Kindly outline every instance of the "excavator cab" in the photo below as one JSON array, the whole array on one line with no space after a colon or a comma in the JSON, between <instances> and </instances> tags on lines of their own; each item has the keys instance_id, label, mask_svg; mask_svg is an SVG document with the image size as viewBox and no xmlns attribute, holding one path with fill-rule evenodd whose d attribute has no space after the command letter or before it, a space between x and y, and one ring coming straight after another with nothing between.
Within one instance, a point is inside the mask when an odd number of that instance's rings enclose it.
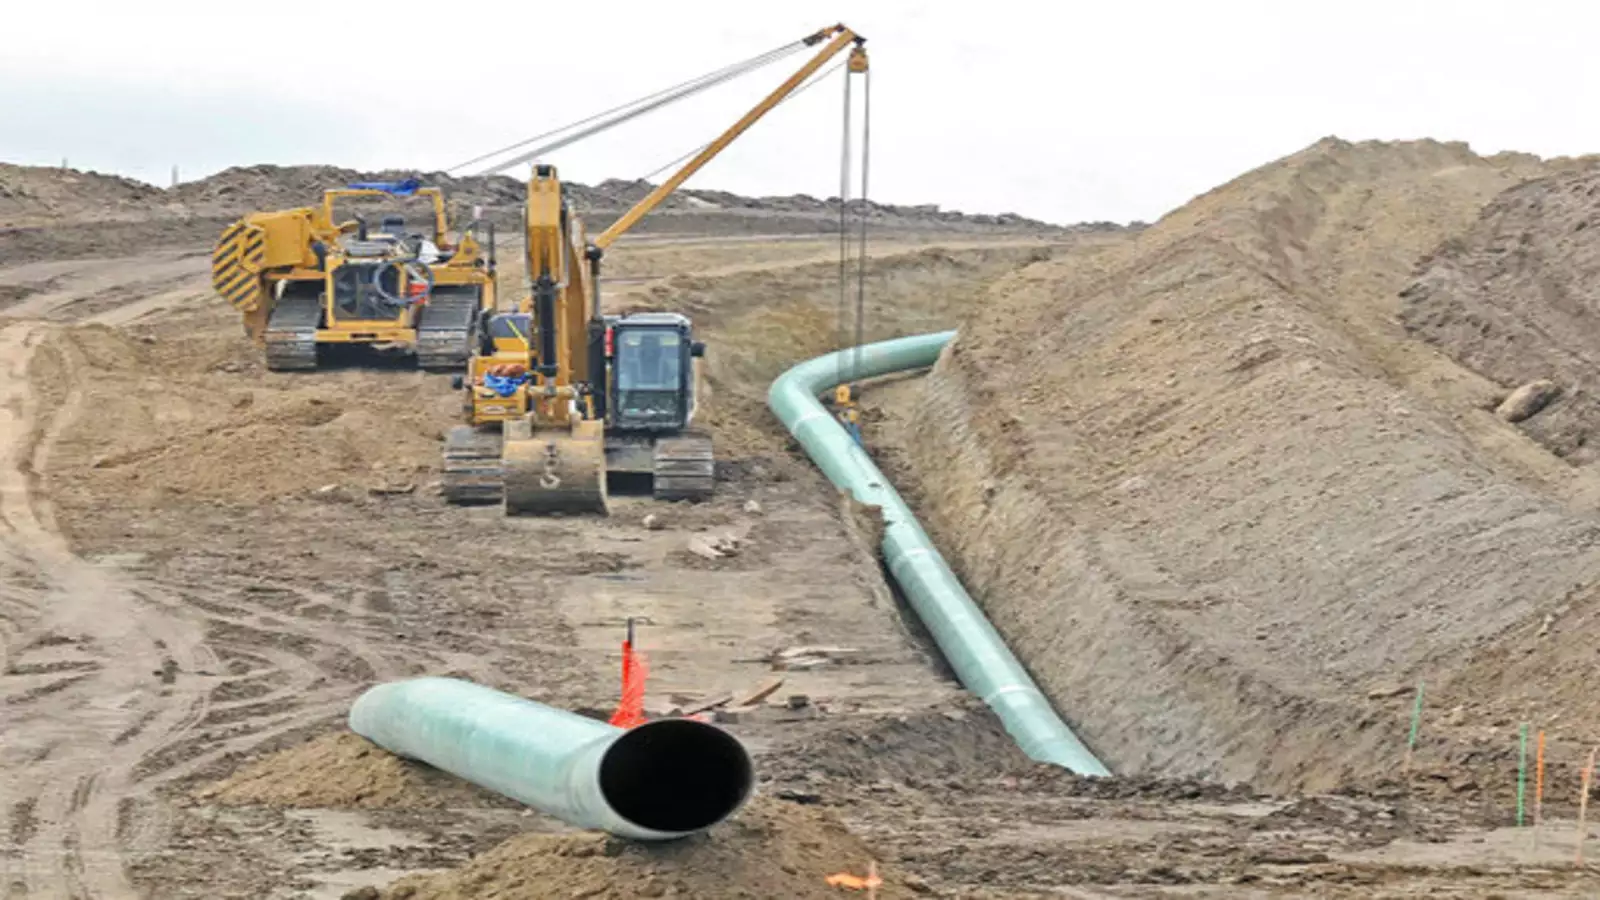
<instances>
[{"instance_id":1,"label":"excavator cab","mask_svg":"<svg viewBox=\"0 0 1600 900\"><path fill-rule=\"evenodd\" d=\"M483 328L480 354L493 357L496 353L527 354L532 348L531 336L534 332L533 318L529 313L496 313L487 319L487 325Z\"/></svg>"},{"instance_id":2,"label":"excavator cab","mask_svg":"<svg viewBox=\"0 0 1600 900\"><path fill-rule=\"evenodd\" d=\"M610 326L612 367L609 426L624 431L651 432L676 432L687 426L694 403L693 359L703 355L704 345L692 339L691 324L685 316L667 313L646 313L618 319Z\"/></svg>"}]
</instances>

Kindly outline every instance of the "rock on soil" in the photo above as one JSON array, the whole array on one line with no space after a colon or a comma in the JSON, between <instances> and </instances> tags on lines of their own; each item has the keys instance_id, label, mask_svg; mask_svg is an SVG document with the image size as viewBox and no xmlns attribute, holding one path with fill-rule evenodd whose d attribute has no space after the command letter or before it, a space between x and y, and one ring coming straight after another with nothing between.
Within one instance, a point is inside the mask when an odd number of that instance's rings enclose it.
<instances>
[{"instance_id":1,"label":"rock on soil","mask_svg":"<svg viewBox=\"0 0 1600 900\"><path fill-rule=\"evenodd\" d=\"M1561 388L1552 381L1542 379L1524 385L1515 390L1496 409L1497 415L1509 422L1515 423L1523 421L1539 413L1561 394Z\"/></svg>"},{"instance_id":2,"label":"rock on soil","mask_svg":"<svg viewBox=\"0 0 1600 900\"><path fill-rule=\"evenodd\" d=\"M1352 144L1332 138L1218 187L1122 245L1096 255L1042 261L993 286L917 392L902 448L905 481L933 535L1048 692L1115 769L1315 789L1398 760L1406 729L1402 709L1375 710L1365 696L1374 682L1413 683L1451 671L1467 648L1538 615L1578 583L1600 576L1600 528L1567 511L1563 498L1505 467L1503 434L1468 430L1442 390L1467 376L1411 341L1394 319L1417 258L1468 226L1497 193L1549 169L1531 156L1478 157L1463 145L1433 142ZM1552 374L1543 364L1520 380Z\"/></svg>"},{"instance_id":3,"label":"rock on soil","mask_svg":"<svg viewBox=\"0 0 1600 900\"><path fill-rule=\"evenodd\" d=\"M874 853L828 813L786 802L758 798L732 819L703 834L664 844L633 843L595 834L560 835L532 834L512 839L460 869L439 875L406 877L375 895L383 900L477 900L485 898L541 900L552 897L621 900L649 897L703 898L707 897L796 900L838 898L842 892L826 883L827 876L844 871L863 876ZM911 896L896 880L896 872L879 868L885 883L877 895L885 899Z\"/></svg>"},{"instance_id":4,"label":"rock on soil","mask_svg":"<svg viewBox=\"0 0 1600 900\"><path fill-rule=\"evenodd\" d=\"M1600 449L1600 309L1600 168L1585 168L1531 181L1506 192L1487 207L1471 230L1444 243L1425 260L1415 280L1405 287L1402 315L1407 328L1467 366L1508 389L1541 379L1563 386L1562 397L1513 420L1542 445L1576 465L1593 464Z\"/></svg>"}]
</instances>

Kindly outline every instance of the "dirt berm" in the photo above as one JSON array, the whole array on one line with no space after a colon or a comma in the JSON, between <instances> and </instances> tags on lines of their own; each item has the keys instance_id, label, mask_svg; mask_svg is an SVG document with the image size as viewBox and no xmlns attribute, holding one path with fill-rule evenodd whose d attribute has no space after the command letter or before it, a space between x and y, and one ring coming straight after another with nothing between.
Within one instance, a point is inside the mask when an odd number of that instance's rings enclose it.
<instances>
[{"instance_id":1,"label":"dirt berm","mask_svg":"<svg viewBox=\"0 0 1600 900\"><path fill-rule=\"evenodd\" d=\"M663 844L632 843L593 833L570 835L531 834L520 836L479 857L462 869L433 876L411 876L367 897L373 900L467 900L478 897L511 900L562 897L620 900L644 897L745 898L749 900L827 898L847 893L829 885L827 878L844 870L863 876L872 852L830 814L796 804L762 798L755 801L737 816L703 834ZM887 882L877 895L886 899L910 897L912 893L899 885ZM884 871L885 882L896 874Z\"/></svg>"},{"instance_id":2,"label":"dirt berm","mask_svg":"<svg viewBox=\"0 0 1600 900\"><path fill-rule=\"evenodd\" d=\"M1538 179L1510 190L1486 207L1479 222L1466 235L1450 239L1426 259L1416 281L1404 291L1403 319L1409 329L1509 391L1525 383L1549 379L1560 392L1553 402L1519 424L1540 443L1572 463L1586 465L1600 458L1600 395L1600 298L1594 291L1600 283L1600 170L1593 168Z\"/></svg>"},{"instance_id":3,"label":"dirt berm","mask_svg":"<svg viewBox=\"0 0 1600 900\"><path fill-rule=\"evenodd\" d=\"M1446 237L1463 232L1500 191L1564 164L1509 153L1485 159L1454 143L1352 143L1329 138L1194 199L1134 240L1101 254L1038 263L995 284L917 392L897 466L934 534L1025 662L1098 752L1122 773L1150 771L1316 789L1396 764L1405 735L1406 705L1373 688L1448 675L1467 649L1550 612L1572 588L1600 574L1600 526L1563 504L1561 465L1479 408L1503 393L1407 335L1396 317L1416 260Z\"/></svg>"}]
</instances>

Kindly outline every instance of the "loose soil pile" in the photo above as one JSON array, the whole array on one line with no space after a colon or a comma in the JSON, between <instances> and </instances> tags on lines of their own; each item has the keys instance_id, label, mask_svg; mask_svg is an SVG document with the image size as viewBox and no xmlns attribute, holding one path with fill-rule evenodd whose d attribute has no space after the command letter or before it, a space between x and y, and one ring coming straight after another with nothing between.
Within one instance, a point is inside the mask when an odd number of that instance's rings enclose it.
<instances>
[{"instance_id":1,"label":"loose soil pile","mask_svg":"<svg viewBox=\"0 0 1600 900\"><path fill-rule=\"evenodd\" d=\"M827 876L846 871L862 876L874 854L830 814L791 803L756 798L734 818L701 835L660 845L637 844L597 835L529 835L516 838L479 857L461 869L436 876L415 876L402 879L377 895L384 900L472 900L563 897L626 900L643 897L718 897L766 900L773 898L838 898L840 890L826 883ZM877 895L886 898L911 896L896 880L892 871L879 870L886 883Z\"/></svg>"},{"instance_id":2,"label":"loose soil pile","mask_svg":"<svg viewBox=\"0 0 1600 900\"><path fill-rule=\"evenodd\" d=\"M163 191L151 185L123 177L58 168L21 166L0 162L0 226L27 220L46 220L75 215L93 209L112 217L122 214L150 215L152 204L159 204Z\"/></svg>"},{"instance_id":3,"label":"loose soil pile","mask_svg":"<svg viewBox=\"0 0 1600 900\"><path fill-rule=\"evenodd\" d=\"M1538 179L1508 191L1485 209L1480 220L1464 235L1447 241L1422 264L1418 279L1404 291L1403 318L1409 331L1435 344L1462 363L1507 390L1541 379L1553 380L1561 395L1519 426L1543 445L1572 464L1587 465L1600 458L1600 319L1600 298L1594 289L1600 284L1600 171L1589 169Z\"/></svg>"},{"instance_id":4,"label":"loose soil pile","mask_svg":"<svg viewBox=\"0 0 1600 900\"><path fill-rule=\"evenodd\" d=\"M43 386L71 384L70 368L94 373L85 386L96 427L62 436L57 453L90 462L70 488L132 506L153 506L180 496L231 504L256 504L273 498L312 493L335 502L363 492L410 492L424 489L436 475L441 435L453 423L457 402L420 373L335 371L307 380L263 371L259 350L243 338L134 336L118 328L87 326L54 332L34 358L34 378Z\"/></svg>"},{"instance_id":5,"label":"loose soil pile","mask_svg":"<svg viewBox=\"0 0 1600 900\"><path fill-rule=\"evenodd\" d=\"M444 191L454 223L461 226L475 205L506 234L515 233L526 191L525 183L509 176L455 176L406 170L363 172L331 166L240 166L169 188L89 172L0 164L0 257L10 262L140 253L154 249L209 244L226 224L252 212L319 205L324 190L358 182L402 180L415 177ZM760 235L838 233L838 199L806 196L745 197L718 190L679 190L635 226L629 234ZM911 206L855 201L851 213L865 215L876 233L918 233L1048 235L1126 232L1124 226L1103 222L1060 227L1013 214L969 214L928 205ZM645 181L611 179L594 186L566 183L567 194L593 234L607 226L654 187ZM413 224L431 221L431 202L411 197L399 211Z\"/></svg>"},{"instance_id":6,"label":"loose soil pile","mask_svg":"<svg viewBox=\"0 0 1600 900\"><path fill-rule=\"evenodd\" d=\"M1415 259L1470 223L1498 192L1548 169L1530 156L1478 157L1458 143L1353 144L1330 139L1207 193L1130 242L1100 254L1042 262L994 286L921 388L904 443L904 464L928 524L1015 648L1116 769L1318 787L1393 764L1405 735L1403 703L1374 688L1453 671L1465 649L1555 610L1573 589L1600 576L1600 529L1591 517L1572 514L1530 450L1507 442L1507 425L1463 418L1486 399L1485 385L1408 339L1394 319Z\"/></svg>"},{"instance_id":7,"label":"loose soil pile","mask_svg":"<svg viewBox=\"0 0 1600 900\"><path fill-rule=\"evenodd\" d=\"M196 799L224 805L262 805L293 808L427 809L495 806L518 806L513 801L483 790L452 775L418 763L407 761L350 732L334 732L259 760L222 781L195 792Z\"/></svg>"},{"instance_id":8,"label":"loose soil pile","mask_svg":"<svg viewBox=\"0 0 1600 900\"><path fill-rule=\"evenodd\" d=\"M285 209L320 203L323 191L359 182L401 181L412 178L443 189L449 202L514 213L525 200L526 182L508 175L462 176L412 170L359 171L341 167L255 165L230 168L207 177L165 188L117 176L67 169L0 164L0 227L104 219L236 216L252 210ZM661 212L736 212L838 217L838 198L821 199L806 195L747 197L723 191L687 189L673 193L657 207ZM870 202L854 206L876 221L904 224L1006 227L1024 230L1068 230L1010 213L991 215L942 210L936 205L895 205ZM596 185L566 184L569 197L579 210L621 212L647 195L656 185L642 180L609 179ZM1121 230L1111 222L1073 226L1072 231Z\"/></svg>"}]
</instances>

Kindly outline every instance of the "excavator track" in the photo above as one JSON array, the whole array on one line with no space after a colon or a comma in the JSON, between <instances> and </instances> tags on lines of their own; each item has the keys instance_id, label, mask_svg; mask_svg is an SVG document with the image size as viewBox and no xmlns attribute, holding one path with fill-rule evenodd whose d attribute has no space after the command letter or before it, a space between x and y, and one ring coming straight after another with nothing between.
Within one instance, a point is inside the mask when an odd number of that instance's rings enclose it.
<instances>
[{"instance_id":1,"label":"excavator track","mask_svg":"<svg viewBox=\"0 0 1600 900\"><path fill-rule=\"evenodd\" d=\"M455 371L464 368L471 353L481 301L480 288L475 286L436 287L417 320L416 360L419 367L431 371Z\"/></svg>"},{"instance_id":2,"label":"excavator track","mask_svg":"<svg viewBox=\"0 0 1600 900\"><path fill-rule=\"evenodd\" d=\"M681 500L701 501L710 498L714 491L715 471L713 445L710 436L697 433L685 433L672 437L659 438L655 443L653 451L653 494L655 499L668 501Z\"/></svg>"},{"instance_id":3,"label":"excavator track","mask_svg":"<svg viewBox=\"0 0 1600 900\"><path fill-rule=\"evenodd\" d=\"M264 335L266 367L272 371L294 371L315 370L317 366L316 332L321 319L320 282L292 282L285 285L281 296L270 314Z\"/></svg>"},{"instance_id":4,"label":"excavator track","mask_svg":"<svg viewBox=\"0 0 1600 900\"><path fill-rule=\"evenodd\" d=\"M441 488L447 502L462 505L499 503L504 495L504 483L501 467L502 437L498 431L480 429L465 425L453 427L447 435L444 449Z\"/></svg>"},{"instance_id":5,"label":"excavator track","mask_svg":"<svg viewBox=\"0 0 1600 900\"><path fill-rule=\"evenodd\" d=\"M599 421L579 421L569 431L562 429L531 431L525 422L507 423L508 430L501 457L505 512L510 515L587 514L609 515L603 428Z\"/></svg>"}]
</instances>

